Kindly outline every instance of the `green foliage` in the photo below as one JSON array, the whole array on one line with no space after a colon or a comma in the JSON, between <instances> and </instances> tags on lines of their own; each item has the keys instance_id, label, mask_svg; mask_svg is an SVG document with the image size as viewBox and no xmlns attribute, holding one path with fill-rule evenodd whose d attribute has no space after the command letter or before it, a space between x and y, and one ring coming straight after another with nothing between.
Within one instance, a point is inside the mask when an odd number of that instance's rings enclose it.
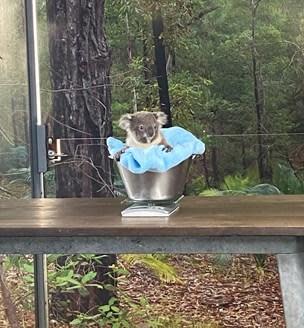
<instances>
[{"instance_id":1,"label":"green foliage","mask_svg":"<svg viewBox=\"0 0 304 328\"><path fill-rule=\"evenodd\" d=\"M242 176L238 174L239 175L231 176L231 175L224 178L224 181L220 188L221 189L207 189L200 193L200 196L235 196L256 195L271 195L280 194L281 192L276 186L269 184L256 184L257 179L255 175Z\"/></svg>"},{"instance_id":2,"label":"green foliage","mask_svg":"<svg viewBox=\"0 0 304 328\"><path fill-rule=\"evenodd\" d=\"M255 254L254 257L256 263L257 269L262 272L263 272L264 269L266 265L266 263L268 256L264 254Z\"/></svg>"},{"instance_id":3,"label":"green foliage","mask_svg":"<svg viewBox=\"0 0 304 328\"><path fill-rule=\"evenodd\" d=\"M102 289L107 288L102 283L95 280L96 274L94 270L94 263L102 264L101 259L107 255L100 255L100 256L88 254L82 254L78 256L80 257L72 256L68 257L64 265L60 266L56 263L56 269L49 272L48 278L49 288L51 292L62 288L62 292L67 293L77 290L82 296L88 296L88 287L94 287ZM56 261L59 256L52 255L48 260ZM82 271L81 267L86 269Z\"/></svg>"},{"instance_id":4,"label":"green foliage","mask_svg":"<svg viewBox=\"0 0 304 328\"><path fill-rule=\"evenodd\" d=\"M236 196L257 195L272 195L281 194L280 190L275 186L270 184L260 184L255 186L241 190L222 190L212 189L206 190L201 193L200 192L200 196Z\"/></svg>"},{"instance_id":5,"label":"green foliage","mask_svg":"<svg viewBox=\"0 0 304 328\"><path fill-rule=\"evenodd\" d=\"M210 184L219 187L218 181L222 181L225 176L244 175L249 167L254 166L257 159L256 134L256 114L253 85L251 44L252 40L250 2L241 0L229 1L225 0L165 1L147 2L143 0L116 0L107 3L107 34L113 50L113 109L115 121L114 127L116 132L116 121L121 113L133 110L133 89L136 88L138 108L152 110L159 108L158 93L154 63L154 52L151 22L154 6L161 6L165 30L163 36L166 49L170 95L174 124L184 127L207 142L207 163L210 170ZM257 15L256 42L265 108L263 127L266 133L286 133L303 131L303 67L303 10L292 0L284 1L274 0L270 1L261 1ZM274 167L282 149L287 150L295 139L290 137L265 137L264 142L271 153L272 162ZM224 134L246 134L241 138L220 137ZM217 161L215 164L210 151L213 146L217 154ZM128 50L132 51L132 60L127 59ZM218 173L217 179L213 179L214 168Z\"/></svg>"},{"instance_id":6,"label":"green foliage","mask_svg":"<svg viewBox=\"0 0 304 328\"><path fill-rule=\"evenodd\" d=\"M202 136L205 128L202 122L203 115L202 111L203 111L208 98L210 94L209 87L212 83L211 81L201 76L192 73L188 71L174 74L170 80L170 93L175 123L195 133L199 136Z\"/></svg>"},{"instance_id":7,"label":"green foliage","mask_svg":"<svg viewBox=\"0 0 304 328\"><path fill-rule=\"evenodd\" d=\"M50 198L54 198L56 197L56 193L55 174L55 170L50 168L49 169L44 175L44 180L46 197Z\"/></svg>"},{"instance_id":8,"label":"green foliage","mask_svg":"<svg viewBox=\"0 0 304 328\"><path fill-rule=\"evenodd\" d=\"M220 271L225 271L230 268L233 260L233 256L230 254L215 254L212 258L214 266Z\"/></svg>"},{"instance_id":9,"label":"green foliage","mask_svg":"<svg viewBox=\"0 0 304 328\"><path fill-rule=\"evenodd\" d=\"M226 190L240 190L247 189L253 186L257 183L257 181L256 177L248 176L246 176L244 177L238 174L233 176L231 175L230 175L224 178L224 181L222 185L221 184L221 189Z\"/></svg>"},{"instance_id":10,"label":"green foliage","mask_svg":"<svg viewBox=\"0 0 304 328\"><path fill-rule=\"evenodd\" d=\"M180 280L176 271L175 268L166 261L166 257L161 256L154 254L129 254L122 257L128 263L132 265L135 264L139 264L144 266L151 270L155 275L157 277L162 281L169 283L175 283L180 281Z\"/></svg>"},{"instance_id":11,"label":"green foliage","mask_svg":"<svg viewBox=\"0 0 304 328\"><path fill-rule=\"evenodd\" d=\"M205 178L202 176L198 176L194 178L186 185L185 195L199 195L202 191L202 190L206 189L206 187Z\"/></svg>"},{"instance_id":12,"label":"green foliage","mask_svg":"<svg viewBox=\"0 0 304 328\"><path fill-rule=\"evenodd\" d=\"M121 270L115 270L113 268L106 274L110 275L115 271L115 277L111 277L111 279L100 281L97 275L96 266L104 265L103 259L107 257L106 255L83 254L67 256L58 255L52 255L48 256L48 281L49 291L52 307L52 316L58 321L71 321L75 319L74 324L83 327L89 327L95 323L94 319L103 320L104 309L91 308L87 313L79 313L78 307L74 305L73 300L78 299L79 295L84 298L89 298L93 290L113 291L115 287L112 282L121 274ZM118 319L113 315L110 319L110 310L106 317L114 322ZM112 304L111 311L115 309L114 304ZM95 318L98 313L100 317ZM61 317L64 313L64 318Z\"/></svg>"},{"instance_id":13,"label":"green foliage","mask_svg":"<svg viewBox=\"0 0 304 328\"><path fill-rule=\"evenodd\" d=\"M99 327L124 328L132 328L131 324L127 318L127 313L120 309L118 301L116 298L112 297L107 304L98 307L98 311L97 314L91 315L81 313L77 315L77 316L69 325L82 328L92 327L97 325Z\"/></svg>"},{"instance_id":14,"label":"green foliage","mask_svg":"<svg viewBox=\"0 0 304 328\"><path fill-rule=\"evenodd\" d=\"M273 181L276 186L285 194L304 194L304 181L297 177L295 173L292 169L292 168L283 164L277 164L277 165L274 170Z\"/></svg>"},{"instance_id":15,"label":"green foliage","mask_svg":"<svg viewBox=\"0 0 304 328\"><path fill-rule=\"evenodd\" d=\"M269 184L260 184L253 187L247 189L248 194L253 195L272 195L281 194L281 192L276 186Z\"/></svg>"},{"instance_id":16,"label":"green foliage","mask_svg":"<svg viewBox=\"0 0 304 328\"><path fill-rule=\"evenodd\" d=\"M34 294L34 274L33 257L29 255L9 255L4 257L5 271L13 270L14 274L19 278L19 284L15 287L20 290L16 291L16 293L20 298L20 302L23 308L33 312L34 308L34 298L29 296ZM28 297L21 298L20 295L25 295Z\"/></svg>"},{"instance_id":17,"label":"green foliage","mask_svg":"<svg viewBox=\"0 0 304 328\"><path fill-rule=\"evenodd\" d=\"M5 153L4 155L0 155L0 172L6 172L13 168L15 169L26 168L27 168L28 164L29 157L28 152L25 146L17 146L15 147L8 147L3 149L3 153Z\"/></svg>"}]
</instances>

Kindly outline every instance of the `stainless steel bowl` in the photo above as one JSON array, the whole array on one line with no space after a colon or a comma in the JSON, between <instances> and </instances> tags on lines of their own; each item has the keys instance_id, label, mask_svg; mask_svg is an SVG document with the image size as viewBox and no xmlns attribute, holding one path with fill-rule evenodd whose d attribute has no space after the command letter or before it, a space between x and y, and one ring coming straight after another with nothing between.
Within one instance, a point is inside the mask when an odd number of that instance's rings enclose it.
<instances>
[{"instance_id":1,"label":"stainless steel bowl","mask_svg":"<svg viewBox=\"0 0 304 328\"><path fill-rule=\"evenodd\" d=\"M189 158L165 172L151 172L149 171L142 174L135 174L124 167L118 162L116 162L128 196L132 200L138 201L151 200L155 201L166 200L172 200L177 198L183 194L185 185L191 162L191 158Z\"/></svg>"}]
</instances>

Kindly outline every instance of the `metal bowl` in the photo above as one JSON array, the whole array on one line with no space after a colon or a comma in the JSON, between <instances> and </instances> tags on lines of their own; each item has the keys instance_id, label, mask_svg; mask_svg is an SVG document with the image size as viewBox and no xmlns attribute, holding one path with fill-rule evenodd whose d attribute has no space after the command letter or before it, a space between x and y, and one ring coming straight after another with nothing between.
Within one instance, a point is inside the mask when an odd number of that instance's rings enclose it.
<instances>
[{"instance_id":1,"label":"metal bowl","mask_svg":"<svg viewBox=\"0 0 304 328\"><path fill-rule=\"evenodd\" d=\"M185 185L191 162L191 158L189 158L165 172L151 172L149 171L142 174L135 174L124 167L118 162L116 162L128 196L131 200L138 201L152 200L154 201L173 200L178 198L183 194Z\"/></svg>"}]
</instances>

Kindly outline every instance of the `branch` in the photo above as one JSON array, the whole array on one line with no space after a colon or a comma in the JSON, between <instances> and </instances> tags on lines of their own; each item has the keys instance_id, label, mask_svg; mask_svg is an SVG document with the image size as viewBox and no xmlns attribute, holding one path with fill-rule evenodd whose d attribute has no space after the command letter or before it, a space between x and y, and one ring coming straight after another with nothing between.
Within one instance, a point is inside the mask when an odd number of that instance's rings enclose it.
<instances>
[{"instance_id":1,"label":"branch","mask_svg":"<svg viewBox=\"0 0 304 328\"><path fill-rule=\"evenodd\" d=\"M262 0L255 0L257 1L252 0L252 5L255 12L257 10L259 5Z\"/></svg>"},{"instance_id":2,"label":"branch","mask_svg":"<svg viewBox=\"0 0 304 328\"><path fill-rule=\"evenodd\" d=\"M189 22L185 25L187 26L191 25L194 22L202 18L208 14L214 11L219 8L221 7L219 6L215 6L207 8L202 11Z\"/></svg>"}]
</instances>

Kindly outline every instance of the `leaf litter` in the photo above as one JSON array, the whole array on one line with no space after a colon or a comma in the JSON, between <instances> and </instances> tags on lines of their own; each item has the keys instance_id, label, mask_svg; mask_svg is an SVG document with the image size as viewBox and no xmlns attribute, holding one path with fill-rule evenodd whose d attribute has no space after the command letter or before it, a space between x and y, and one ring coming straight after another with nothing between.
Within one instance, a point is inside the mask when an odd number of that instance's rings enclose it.
<instances>
[{"instance_id":1,"label":"leaf litter","mask_svg":"<svg viewBox=\"0 0 304 328\"><path fill-rule=\"evenodd\" d=\"M203 255L170 255L168 260L176 269L180 279L174 283L167 283L160 281L150 270L138 263L134 264L123 263L130 273L126 276L121 277L118 281L118 294L121 298L121 305L131 313L134 309L129 302L125 302L126 297L139 305L143 297L149 305L149 316L156 318L178 318L175 325L168 325L168 327L185 328L190 327L209 328L285 328L284 318L276 258L272 256L268 256L263 268L257 267L254 257L242 255L233 256L225 263L217 263L217 256ZM34 328L34 314L32 310L22 307L21 303L17 304L19 320L22 328ZM22 297L17 274L10 270L6 279L17 303ZM0 328L9 327L0 295ZM145 328L151 327L139 320L134 322L134 327ZM51 321L51 328L63 328L68 326Z\"/></svg>"}]
</instances>

